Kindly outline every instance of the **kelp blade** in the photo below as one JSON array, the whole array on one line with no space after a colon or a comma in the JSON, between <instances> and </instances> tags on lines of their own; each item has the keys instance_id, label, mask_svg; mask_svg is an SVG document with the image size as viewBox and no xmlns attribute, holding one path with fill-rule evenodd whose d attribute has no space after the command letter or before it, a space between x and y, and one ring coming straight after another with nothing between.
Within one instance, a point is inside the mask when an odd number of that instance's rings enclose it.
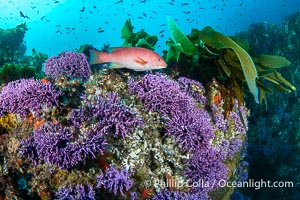
<instances>
[{"instance_id":1,"label":"kelp blade","mask_svg":"<svg viewBox=\"0 0 300 200\"><path fill-rule=\"evenodd\" d=\"M176 44L180 44L183 50L183 53L187 55L192 55L196 53L196 49L194 45L186 36L177 25L173 19L169 16L167 16L167 21L169 30L172 38L175 43Z\"/></svg>"},{"instance_id":2,"label":"kelp blade","mask_svg":"<svg viewBox=\"0 0 300 200\"><path fill-rule=\"evenodd\" d=\"M209 46L218 50L223 49L227 49L225 48L231 49L234 51L239 59L244 75L250 91L253 95L257 103L259 102L258 93L258 89L256 83L256 78L258 77L256 68L252 59L246 51L237 44L230 38L218 32L213 30L211 27L207 26L201 32L200 30L201 37L205 44Z\"/></svg>"}]
</instances>

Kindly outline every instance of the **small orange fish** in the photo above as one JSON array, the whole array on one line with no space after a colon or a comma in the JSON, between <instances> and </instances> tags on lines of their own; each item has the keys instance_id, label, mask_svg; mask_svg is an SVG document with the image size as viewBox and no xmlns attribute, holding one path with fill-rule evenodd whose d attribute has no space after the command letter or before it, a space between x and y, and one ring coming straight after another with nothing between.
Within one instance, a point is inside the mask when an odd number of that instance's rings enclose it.
<instances>
[{"instance_id":1,"label":"small orange fish","mask_svg":"<svg viewBox=\"0 0 300 200\"><path fill-rule=\"evenodd\" d=\"M109 68L125 68L132 69L136 71L145 71L149 70L166 68L167 65L161 56L154 52L150 50L145 48L135 47L121 47L119 48L112 48L112 52L99 52L94 50L90 50L90 64L111 63Z\"/></svg>"},{"instance_id":2,"label":"small orange fish","mask_svg":"<svg viewBox=\"0 0 300 200\"><path fill-rule=\"evenodd\" d=\"M51 83L45 78L42 78L40 79L42 83L47 84Z\"/></svg>"}]
</instances>

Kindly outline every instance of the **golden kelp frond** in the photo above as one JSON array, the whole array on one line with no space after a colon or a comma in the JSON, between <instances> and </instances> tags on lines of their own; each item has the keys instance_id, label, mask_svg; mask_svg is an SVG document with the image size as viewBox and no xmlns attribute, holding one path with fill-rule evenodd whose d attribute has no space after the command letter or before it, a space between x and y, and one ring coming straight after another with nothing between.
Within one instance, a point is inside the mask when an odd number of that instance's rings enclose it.
<instances>
[{"instance_id":1,"label":"golden kelp frond","mask_svg":"<svg viewBox=\"0 0 300 200\"><path fill-rule=\"evenodd\" d=\"M271 82L279 91L292 92L290 91L292 90L296 90L296 88L284 78L282 77L280 73L275 70L274 71L274 72L270 74L268 74L262 77L264 78ZM285 88L280 84L283 84L289 87L291 90L290 90L286 88Z\"/></svg>"},{"instance_id":2,"label":"golden kelp frond","mask_svg":"<svg viewBox=\"0 0 300 200\"><path fill-rule=\"evenodd\" d=\"M248 42L244 41L237 37L228 37L214 30L211 27L207 26L201 30L196 29L192 29L191 33L186 37L172 19L168 16L168 23L172 39L167 42L169 49L165 55L166 61L175 61L184 66L180 66L179 71L182 70L182 73L186 74L186 71L197 79L197 75L205 80L209 76L217 77L222 80L230 79L233 91L234 90L240 104L244 102L243 90L243 84L247 82L248 88L258 104L260 98L260 103L266 102L266 92L271 93L273 92L266 81L270 82L278 91L290 92L296 88L280 75L276 70L277 69L290 65L290 62L285 58L281 56L267 55L264 54L251 57L247 51L251 52ZM212 63L216 65L217 71L209 67ZM263 92L259 96L258 88ZM186 63L190 66L185 67Z\"/></svg>"},{"instance_id":3,"label":"golden kelp frond","mask_svg":"<svg viewBox=\"0 0 300 200\"><path fill-rule=\"evenodd\" d=\"M244 101L244 97L242 88L241 87L241 83L240 85L234 77L232 80L232 82L233 90L235 94L235 96L236 96L238 100L240 105L242 105Z\"/></svg>"},{"instance_id":4,"label":"golden kelp frond","mask_svg":"<svg viewBox=\"0 0 300 200\"><path fill-rule=\"evenodd\" d=\"M264 84L260 79L257 79L256 84L257 82L257 85L260 89L265 91L266 92L271 93L269 94L273 94L273 90L269 87Z\"/></svg>"},{"instance_id":5,"label":"golden kelp frond","mask_svg":"<svg viewBox=\"0 0 300 200\"><path fill-rule=\"evenodd\" d=\"M256 64L256 67L258 74L259 77L262 77L268 74L270 74L274 72L274 69L266 69L262 67L258 64Z\"/></svg>"},{"instance_id":6,"label":"golden kelp frond","mask_svg":"<svg viewBox=\"0 0 300 200\"><path fill-rule=\"evenodd\" d=\"M231 49L234 51L240 62L241 67L250 91L253 95L257 103L259 102L258 97L258 90L256 84L257 72L253 61L249 54L242 48L230 38L216 31L215 31L210 27L206 27L201 31L200 32L202 36L203 37L200 36L206 45L210 46L210 47L218 50L225 49Z\"/></svg>"},{"instance_id":7,"label":"golden kelp frond","mask_svg":"<svg viewBox=\"0 0 300 200\"><path fill-rule=\"evenodd\" d=\"M261 54L263 55L256 56L258 57L253 57L254 62L260 64L262 67L274 69L281 68L290 65L290 63L286 58L281 56L267 55Z\"/></svg>"},{"instance_id":8,"label":"golden kelp frond","mask_svg":"<svg viewBox=\"0 0 300 200\"><path fill-rule=\"evenodd\" d=\"M265 92L262 88L260 91L260 102L261 106L264 102L265 105L266 110L267 108L267 101Z\"/></svg>"}]
</instances>

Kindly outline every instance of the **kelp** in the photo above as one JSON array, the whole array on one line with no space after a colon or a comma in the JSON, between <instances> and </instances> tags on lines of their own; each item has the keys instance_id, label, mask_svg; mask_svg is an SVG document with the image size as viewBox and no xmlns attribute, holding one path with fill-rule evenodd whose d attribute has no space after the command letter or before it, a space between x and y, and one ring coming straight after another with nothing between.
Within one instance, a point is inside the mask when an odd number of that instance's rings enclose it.
<instances>
[{"instance_id":1,"label":"kelp","mask_svg":"<svg viewBox=\"0 0 300 200\"><path fill-rule=\"evenodd\" d=\"M285 57L280 56L268 55L263 54L253 58L254 62L266 68L276 69L281 68L287 66L291 64Z\"/></svg>"},{"instance_id":2,"label":"kelp","mask_svg":"<svg viewBox=\"0 0 300 200\"><path fill-rule=\"evenodd\" d=\"M289 65L290 63L286 58L279 56L261 54L261 55L250 56L249 52L251 51L248 43L238 37L228 37L214 30L208 26L202 29L201 31L197 29L192 29L190 35L186 36L183 33L173 20L169 17L167 17L171 38L167 43L169 50L164 58L168 61L175 60L183 64L190 64L189 69L184 68L191 76L196 77L194 74L199 72L203 75L211 74L211 72L203 72L203 68L212 71L212 67L205 67L206 64L214 63L217 69L219 76L213 75L224 80L224 77L229 79L233 90L240 103L244 103L243 83L246 82L250 91L254 97L256 102L266 103L266 92L272 93L272 89L266 85L266 80L272 84L278 91L290 92L296 88L280 75L276 70ZM195 58L199 58L198 62L194 62ZM258 96L258 88L259 88L261 92Z\"/></svg>"},{"instance_id":3,"label":"kelp","mask_svg":"<svg viewBox=\"0 0 300 200\"><path fill-rule=\"evenodd\" d=\"M176 60L177 63L181 52L183 52L184 51L182 47L183 46L177 43L176 45L175 42L173 40L169 40L168 42L167 40L167 45L169 48L169 49L166 56L166 60L170 61L171 60L173 59Z\"/></svg>"},{"instance_id":4,"label":"kelp","mask_svg":"<svg viewBox=\"0 0 300 200\"><path fill-rule=\"evenodd\" d=\"M124 25L121 30L121 38L127 40L132 36L133 32L133 28L134 28L131 23L131 19L130 18L126 20Z\"/></svg>"},{"instance_id":5,"label":"kelp","mask_svg":"<svg viewBox=\"0 0 300 200\"><path fill-rule=\"evenodd\" d=\"M216 50L227 49L232 49L238 58L245 78L250 91L253 95L257 103L259 102L258 97L258 90L256 84L257 72L253 61L249 54L242 48L230 38L218 32L213 30L212 28L207 26L203 30L199 32L201 38L203 38L204 43L209 46L216 49ZM229 51L224 51L227 52Z\"/></svg>"},{"instance_id":6,"label":"kelp","mask_svg":"<svg viewBox=\"0 0 300 200\"><path fill-rule=\"evenodd\" d=\"M169 16L167 16L167 21L168 27L170 31L171 37L174 42L174 44L180 46L182 50L182 53L189 55L192 55L196 53L196 49L194 45L186 36L177 25L173 19Z\"/></svg>"},{"instance_id":7,"label":"kelp","mask_svg":"<svg viewBox=\"0 0 300 200\"><path fill-rule=\"evenodd\" d=\"M142 47L153 50L156 48L154 47L158 40L157 36L152 36L145 32L143 29L138 32L134 33L133 30L134 28L132 24L131 23L131 18L127 19L124 25L121 30L121 38L125 40L123 44L123 46L124 46Z\"/></svg>"}]
</instances>

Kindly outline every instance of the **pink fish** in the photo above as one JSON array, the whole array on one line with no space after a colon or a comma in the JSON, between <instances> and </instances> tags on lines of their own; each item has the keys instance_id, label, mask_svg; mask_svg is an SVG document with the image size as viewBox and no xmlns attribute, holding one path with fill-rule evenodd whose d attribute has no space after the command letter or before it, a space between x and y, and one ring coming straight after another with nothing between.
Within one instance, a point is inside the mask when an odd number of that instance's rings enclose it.
<instances>
[{"instance_id":1,"label":"pink fish","mask_svg":"<svg viewBox=\"0 0 300 200\"><path fill-rule=\"evenodd\" d=\"M119 48L112 48L112 52L99 52L95 50L90 50L90 64L109 63L111 68L125 68L132 69L136 71L145 71L149 70L166 68L167 65L161 56L154 52L150 50L145 48L135 47L121 47Z\"/></svg>"}]
</instances>

